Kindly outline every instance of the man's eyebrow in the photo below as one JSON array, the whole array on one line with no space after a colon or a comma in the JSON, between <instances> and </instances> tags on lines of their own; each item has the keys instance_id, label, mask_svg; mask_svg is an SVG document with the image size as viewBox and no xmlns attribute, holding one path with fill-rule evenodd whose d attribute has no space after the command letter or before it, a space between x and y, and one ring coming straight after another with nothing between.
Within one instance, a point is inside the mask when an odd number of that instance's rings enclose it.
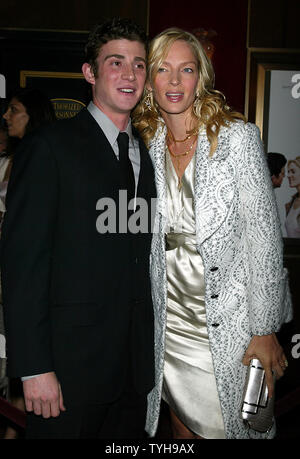
<instances>
[{"instance_id":1,"label":"man's eyebrow","mask_svg":"<svg viewBox=\"0 0 300 459\"><path fill-rule=\"evenodd\" d=\"M124 56L123 55L115 54L111 54L104 57L106 58L103 60L106 60L113 57L116 58L120 59L124 59Z\"/></svg>"},{"instance_id":2,"label":"man's eyebrow","mask_svg":"<svg viewBox=\"0 0 300 459\"><path fill-rule=\"evenodd\" d=\"M121 59L125 59L125 56L123 55L115 54L112 54L105 56L104 62L105 61L108 59L113 58ZM136 61L144 61L142 62L146 63L146 61L143 57L137 56L133 59Z\"/></svg>"},{"instance_id":3,"label":"man's eyebrow","mask_svg":"<svg viewBox=\"0 0 300 459\"><path fill-rule=\"evenodd\" d=\"M144 61L142 62L146 63L146 59L142 57L137 56L136 58L135 56L135 60L140 61Z\"/></svg>"}]
</instances>

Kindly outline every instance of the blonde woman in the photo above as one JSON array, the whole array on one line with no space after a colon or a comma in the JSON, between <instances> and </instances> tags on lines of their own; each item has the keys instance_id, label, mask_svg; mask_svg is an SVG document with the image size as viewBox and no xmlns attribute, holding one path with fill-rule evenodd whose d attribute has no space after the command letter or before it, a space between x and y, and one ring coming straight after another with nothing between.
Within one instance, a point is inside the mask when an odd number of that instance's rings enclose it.
<instances>
[{"instance_id":1,"label":"blonde woman","mask_svg":"<svg viewBox=\"0 0 300 459\"><path fill-rule=\"evenodd\" d=\"M300 238L300 155L294 159L288 161L288 167L287 165L288 172L287 177L288 175L289 186L297 189L297 193L293 195L291 201L286 204L286 220L285 224L288 237L295 238Z\"/></svg>"},{"instance_id":2,"label":"blonde woman","mask_svg":"<svg viewBox=\"0 0 300 459\"><path fill-rule=\"evenodd\" d=\"M151 436L155 434L158 422L161 396L170 407L173 438L261 438L274 436L275 426L265 435L247 429L239 418L247 366L253 356L260 359L265 369L270 395L273 395L272 369L280 378L287 365L287 359L275 335L282 323L291 319L291 307L286 294L286 272L282 265L282 244L272 187L258 131L255 126L244 121L242 115L232 112L226 104L224 96L213 88L214 74L211 64L197 39L189 33L172 27L158 35L150 44L148 78L144 97L134 114L135 123L148 145L155 168L158 199L151 259L152 288L156 318L156 386L149 396L147 429Z\"/></svg>"}]
</instances>

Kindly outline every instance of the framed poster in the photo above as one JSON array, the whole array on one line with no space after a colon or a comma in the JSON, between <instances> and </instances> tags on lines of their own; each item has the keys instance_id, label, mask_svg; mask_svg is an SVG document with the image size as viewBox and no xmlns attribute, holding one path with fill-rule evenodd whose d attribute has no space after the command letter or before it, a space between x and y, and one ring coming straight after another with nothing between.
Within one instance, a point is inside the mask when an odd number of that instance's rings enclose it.
<instances>
[{"instance_id":1,"label":"framed poster","mask_svg":"<svg viewBox=\"0 0 300 459\"><path fill-rule=\"evenodd\" d=\"M6 77L6 99L2 103L4 109L11 94L19 88L34 88L39 90L53 101L57 119L73 116L90 101L90 85L85 81L81 69L84 58L84 47L89 32L38 30L1 30L0 55L0 73ZM18 54L18 59L14 58Z\"/></svg>"},{"instance_id":2,"label":"framed poster","mask_svg":"<svg viewBox=\"0 0 300 459\"><path fill-rule=\"evenodd\" d=\"M248 55L248 103L246 107L249 121L254 122L260 129L266 153L275 153L276 155L268 156L271 168L273 160L280 156L286 164L282 163L279 171L282 175L280 181L273 181L280 219L283 238L291 239L300 244L300 50L261 50L251 49Z\"/></svg>"},{"instance_id":3,"label":"framed poster","mask_svg":"<svg viewBox=\"0 0 300 459\"><path fill-rule=\"evenodd\" d=\"M278 207L283 237L294 238L300 239L300 66L290 70L276 69L266 70L265 80L266 90L265 94L266 114L264 121L264 125L263 138L267 153L271 152L280 153L287 161L283 171L283 180L276 186L275 191Z\"/></svg>"},{"instance_id":4,"label":"framed poster","mask_svg":"<svg viewBox=\"0 0 300 459\"><path fill-rule=\"evenodd\" d=\"M85 106L84 99L84 91L87 86L82 73L76 72L62 72L42 71L20 70L20 87L25 88L28 84L33 83L33 87L37 87L45 92L52 94L51 101L53 104L57 119L69 118L74 116ZM66 97L53 97L53 94L63 95ZM77 99L70 97L75 95Z\"/></svg>"}]
</instances>

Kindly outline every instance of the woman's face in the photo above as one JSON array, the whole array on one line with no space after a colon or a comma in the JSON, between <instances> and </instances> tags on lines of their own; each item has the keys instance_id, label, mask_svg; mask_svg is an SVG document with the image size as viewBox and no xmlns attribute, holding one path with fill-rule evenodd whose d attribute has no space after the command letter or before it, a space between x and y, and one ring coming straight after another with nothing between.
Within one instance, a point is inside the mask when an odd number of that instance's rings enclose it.
<instances>
[{"instance_id":1,"label":"woman's face","mask_svg":"<svg viewBox=\"0 0 300 459\"><path fill-rule=\"evenodd\" d=\"M24 105L15 98L12 99L9 104L8 108L6 112L3 116L7 123L9 136L14 137L22 138L24 135L26 126L29 120L29 116Z\"/></svg>"},{"instance_id":2,"label":"woman's face","mask_svg":"<svg viewBox=\"0 0 300 459\"><path fill-rule=\"evenodd\" d=\"M291 162L288 167L288 172L287 177L288 175L289 185L291 187L296 187L300 185L300 167L298 167L296 163L292 162Z\"/></svg>"},{"instance_id":3,"label":"woman's face","mask_svg":"<svg viewBox=\"0 0 300 459\"><path fill-rule=\"evenodd\" d=\"M158 105L163 116L166 114L187 114L191 112L193 103L195 98L198 80L198 71L196 58L189 44L182 40L177 40L170 48L169 52L158 71L154 79L153 86L153 95Z\"/></svg>"}]
</instances>

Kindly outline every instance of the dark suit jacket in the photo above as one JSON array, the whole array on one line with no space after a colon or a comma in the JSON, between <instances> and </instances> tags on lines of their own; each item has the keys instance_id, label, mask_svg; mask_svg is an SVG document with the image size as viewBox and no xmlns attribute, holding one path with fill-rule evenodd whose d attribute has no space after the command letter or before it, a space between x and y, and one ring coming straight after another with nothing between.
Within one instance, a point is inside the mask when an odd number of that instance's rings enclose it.
<instances>
[{"instance_id":1,"label":"dark suit jacket","mask_svg":"<svg viewBox=\"0 0 300 459\"><path fill-rule=\"evenodd\" d=\"M138 392L148 392L153 386L153 314L149 276L149 256L151 241L151 232L136 234L99 234L96 228L96 220L100 216L95 204L102 197L111 197L118 207L120 177L118 160L99 126L87 110L83 109L76 117L56 123L23 140L15 156L7 197L7 209L2 230L1 263L3 294L7 338L8 366L10 376L23 376L55 371L61 383L65 402L87 400L105 402L115 399L122 390L128 365ZM155 190L152 164L146 148L140 139L141 165L137 195L143 197L150 206L150 199L155 197Z\"/></svg>"}]
</instances>

